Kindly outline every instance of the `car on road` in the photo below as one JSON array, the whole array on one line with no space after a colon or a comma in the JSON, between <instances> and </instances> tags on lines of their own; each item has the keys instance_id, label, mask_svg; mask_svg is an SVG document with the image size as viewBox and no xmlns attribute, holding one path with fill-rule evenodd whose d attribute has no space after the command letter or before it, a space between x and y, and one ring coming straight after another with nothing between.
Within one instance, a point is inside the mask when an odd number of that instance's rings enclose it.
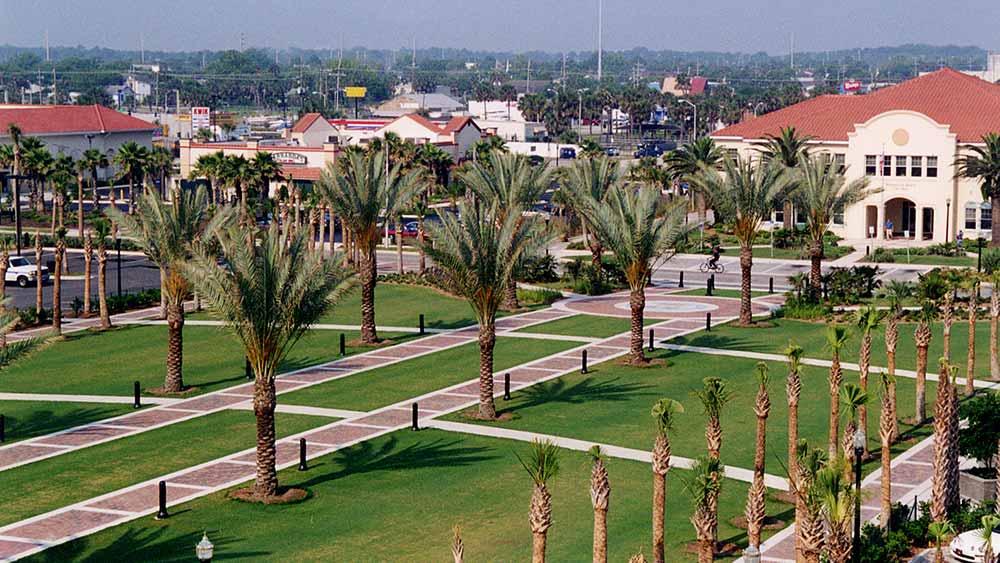
<instances>
[{"instance_id":1,"label":"car on road","mask_svg":"<svg viewBox=\"0 0 1000 563\"><path fill-rule=\"evenodd\" d=\"M615 157L620 155L620 148L613 146L609 146L604 148L605 154L610 157Z\"/></svg>"},{"instance_id":2,"label":"car on road","mask_svg":"<svg viewBox=\"0 0 1000 563\"><path fill-rule=\"evenodd\" d=\"M571 147L564 147L560 149L559 156L560 159L575 159L577 156L576 150Z\"/></svg>"},{"instance_id":3,"label":"car on road","mask_svg":"<svg viewBox=\"0 0 1000 563\"><path fill-rule=\"evenodd\" d=\"M5 283L15 282L21 287L27 287L31 283L35 283L38 271L35 265L31 263L25 258L21 256L10 256L8 260L8 267L5 278ZM48 281L49 277L49 271L47 267L43 266L41 268L42 283Z\"/></svg>"},{"instance_id":4,"label":"car on road","mask_svg":"<svg viewBox=\"0 0 1000 563\"><path fill-rule=\"evenodd\" d=\"M976 529L961 533L953 539L949 545L949 549L953 558L957 561L964 563L984 563L984 555L985 541L983 537L982 530ZM992 532L991 536L993 545L995 551L1000 545L1000 527L996 527Z\"/></svg>"},{"instance_id":5,"label":"car on road","mask_svg":"<svg viewBox=\"0 0 1000 563\"><path fill-rule=\"evenodd\" d=\"M674 150L677 146L676 142L661 140L653 140L651 141L644 141L638 144L637 149L634 153L634 158L653 157L658 157L669 151Z\"/></svg>"}]
</instances>

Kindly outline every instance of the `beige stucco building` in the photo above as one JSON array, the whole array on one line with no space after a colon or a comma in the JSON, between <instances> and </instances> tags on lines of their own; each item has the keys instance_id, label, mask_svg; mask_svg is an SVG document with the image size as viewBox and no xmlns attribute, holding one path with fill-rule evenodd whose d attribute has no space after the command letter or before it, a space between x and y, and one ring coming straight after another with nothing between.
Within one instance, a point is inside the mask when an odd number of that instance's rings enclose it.
<instances>
[{"instance_id":1,"label":"beige stucco building","mask_svg":"<svg viewBox=\"0 0 1000 563\"><path fill-rule=\"evenodd\" d=\"M845 168L849 179L866 176L871 186L881 190L837 215L831 231L847 239L902 237L929 242L953 241L960 230L965 238L989 237L992 218L988 200L983 199L978 181L955 178L955 161L989 132L1000 132L1000 86L947 68L862 96L821 96L717 131L711 135L722 147L747 157L755 156L768 135L777 135L783 127L794 126L800 135L812 137L810 153L827 152ZM775 220L783 219L777 210Z\"/></svg>"}]
</instances>

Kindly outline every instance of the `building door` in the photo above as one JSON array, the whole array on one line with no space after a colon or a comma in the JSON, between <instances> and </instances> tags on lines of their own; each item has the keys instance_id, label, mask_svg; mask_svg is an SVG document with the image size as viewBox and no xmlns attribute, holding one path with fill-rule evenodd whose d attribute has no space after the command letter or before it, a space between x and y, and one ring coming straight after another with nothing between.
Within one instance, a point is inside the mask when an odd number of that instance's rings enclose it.
<instances>
[{"instance_id":1,"label":"building door","mask_svg":"<svg viewBox=\"0 0 1000 563\"><path fill-rule=\"evenodd\" d=\"M932 240L934 231L934 209L929 207L924 207L922 210L922 239L927 240Z\"/></svg>"},{"instance_id":2,"label":"building door","mask_svg":"<svg viewBox=\"0 0 1000 563\"><path fill-rule=\"evenodd\" d=\"M878 208L875 206L866 206L865 238L875 238L879 232L878 217Z\"/></svg>"}]
</instances>

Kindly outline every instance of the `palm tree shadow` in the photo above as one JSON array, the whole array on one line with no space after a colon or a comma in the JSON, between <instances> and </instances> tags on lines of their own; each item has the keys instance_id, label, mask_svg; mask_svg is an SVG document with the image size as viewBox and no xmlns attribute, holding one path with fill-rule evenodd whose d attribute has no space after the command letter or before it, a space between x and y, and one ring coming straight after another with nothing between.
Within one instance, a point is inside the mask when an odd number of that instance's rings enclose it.
<instances>
[{"instance_id":1,"label":"palm tree shadow","mask_svg":"<svg viewBox=\"0 0 1000 563\"><path fill-rule=\"evenodd\" d=\"M550 403L579 404L598 401L607 402L626 401L638 397L655 395L655 393L643 391L647 389L651 389L655 386L636 383L618 383L623 378L618 377L605 381L599 381L594 378L587 378L572 384L561 378L533 385L518 392L518 400L516 405L500 412L513 411L519 409L528 409Z\"/></svg>"},{"instance_id":2,"label":"palm tree shadow","mask_svg":"<svg viewBox=\"0 0 1000 563\"><path fill-rule=\"evenodd\" d=\"M741 337L737 337L722 335L716 333L706 332L702 331L694 334L677 339L671 342L685 345L733 350L739 350L753 352L773 352L773 342L767 339L752 339Z\"/></svg>"},{"instance_id":3,"label":"palm tree shadow","mask_svg":"<svg viewBox=\"0 0 1000 563\"><path fill-rule=\"evenodd\" d=\"M52 433L61 430L111 417L122 413L118 409L95 405L87 407L81 407L62 413L56 413L50 410L42 410L34 411L26 417L13 416L7 415L6 420L8 440L12 438L21 439L26 439Z\"/></svg>"},{"instance_id":4,"label":"palm tree shadow","mask_svg":"<svg viewBox=\"0 0 1000 563\"><path fill-rule=\"evenodd\" d=\"M81 562L130 561L186 562L193 560L194 545L201 539L200 532L191 532L168 538L162 537L171 529L167 527L142 528L129 527L109 544L84 555L91 542L87 537L51 548L37 555L37 560L51 563L68 561ZM264 557L272 554L265 551L235 551L242 538L228 535L219 530L206 530L215 548L214 560L241 560L254 557Z\"/></svg>"}]
</instances>

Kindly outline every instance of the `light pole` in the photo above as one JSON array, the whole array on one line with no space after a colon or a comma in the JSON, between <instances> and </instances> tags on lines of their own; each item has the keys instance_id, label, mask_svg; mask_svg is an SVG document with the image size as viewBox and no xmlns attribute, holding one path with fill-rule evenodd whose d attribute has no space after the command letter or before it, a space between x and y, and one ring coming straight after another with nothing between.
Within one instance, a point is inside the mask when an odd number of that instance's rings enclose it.
<instances>
[{"instance_id":1,"label":"light pole","mask_svg":"<svg viewBox=\"0 0 1000 563\"><path fill-rule=\"evenodd\" d=\"M852 443L854 450L855 468L855 485L856 489L854 519L854 530L852 546L852 562L856 563L860 563L861 508L861 491L862 469L862 460L866 438L864 430L859 427L852 437Z\"/></svg>"},{"instance_id":2,"label":"light pole","mask_svg":"<svg viewBox=\"0 0 1000 563\"><path fill-rule=\"evenodd\" d=\"M753 109L754 117L758 117L758 108L762 107L763 106L766 110L766 106L764 102L758 102L754 107Z\"/></svg>"},{"instance_id":3,"label":"light pole","mask_svg":"<svg viewBox=\"0 0 1000 563\"><path fill-rule=\"evenodd\" d=\"M946 198L946 217L945 243L948 243L950 240L950 212L951 198Z\"/></svg>"},{"instance_id":4,"label":"light pole","mask_svg":"<svg viewBox=\"0 0 1000 563\"><path fill-rule=\"evenodd\" d=\"M691 140L693 141L697 139L698 123L698 110L697 105L686 99L681 99L680 101L686 104L691 106L694 110L693 121L693 125L692 129Z\"/></svg>"}]
</instances>

